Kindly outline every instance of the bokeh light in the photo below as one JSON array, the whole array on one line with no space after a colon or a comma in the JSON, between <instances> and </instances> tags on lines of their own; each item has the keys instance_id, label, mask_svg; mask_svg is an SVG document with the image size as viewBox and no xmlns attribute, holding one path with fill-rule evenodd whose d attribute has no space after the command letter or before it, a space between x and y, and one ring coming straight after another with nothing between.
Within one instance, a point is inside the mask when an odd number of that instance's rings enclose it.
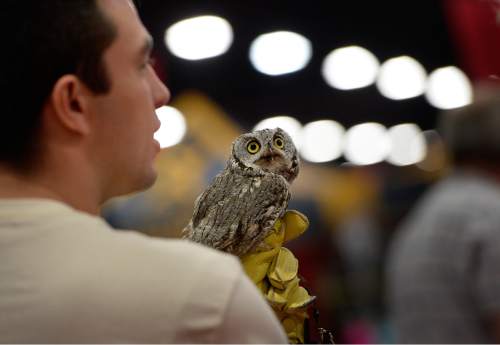
<instances>
[{"instance_id":1,"label":"bokeh light","mask_svg":"<svg viewBox=\"0 0 500 345\"><path fill-rule=\"evenodd\" d=\"M156 114L161 122L161 125L158 131L154 133L154 138L160 143L160 147L163 148L169 147L178 144L183 138L186 132L187 127L185 117L180 111L173 107L169 106L162 106L156 110Z\"/></svg>"},{"instance_id":2,"label":"bokeh light","mask_svg":"<svg viewBox=\"0 0 500 345\"><path fill-rule=\"evenodd\" d=\"M381 65L376 85L381 94L390 99L399 100L415 97L424 93L426 87L427 75L423 66L416 60L409 56L400 56L386 61Z\"/></svg>"},{"instance_id":3,"label":"bokeh light","mask_svg":"<svg viewBox=\"0 0 500 345\"><path fill-rule=\"evenodd\" d=\"M312 47L310 41L301 35L293 32L285 31L276 31L258 36L252 43L250 47L250 60L253 66L260 72L269 75L278 75L290 73L303 69L307 65L311 58L312 54Z\"/></svg>"},{"instance_id":4,"label":"bokeh light","mask_svg":"<svg viewBox=\"0 0 500 345\"><path fill-rule=\"evenodd\" d=\"M187 60L199 60L217 56L226 52L231 45L233 38L233 32L231 26L228 21L220 17L207 15L185 19L174 24L165 31L165 42L167 47L174 55Z\"/></svg>"},{"instance_id":5,"label":"bokeh light","mask_svg":"<svg viewBox=\"0 0 500 345\"><path fill-rule=\"evenodd\" d=\"M420 129L416 124L407 123L405 124L401 124L391 127L388 131L388 135L391 141L391 149L386 160L390 163L397 166L404 166L418 163L424 159L426 154L426 140Z\"/></svg>"},{"instance_id":6,"label":"bokeh light","mask_svg":"<svg viewBox=\"0 0 500 345\"><path fill-rule=\"evenodd\" d=\"M473 98L473 92L471 83L465 74L458 68L454 66L449 66L437 69L430 74L427 87L426 97L430 104L439 109L449 109L461 107L470 104Z\"/></svg>"},{"instance_id":7,"label":"bokeh light","mask_svg":"<svg viewBox=\"0 0 500 345\"><path fill-rule=\"evenodd\" d=\"M343 90L347 90L361 88L370 85L375 81L379 67L379 61L371 52L364 48L357 46L349 46L336 49L327 55L323 62L322 69L322 75L326 82L332 87Z\"/></svg>"},{"instance_id":8,"label":"bokeh light","mask_svg":"<svg viewBox=\"0 0 500 345\"><path fill-rule=\"evenodd\" d=\"M337 122L332 120L321 120L308 123L303 127L302 136L302 144L300 149L300 153L303 158L311 162L327 162L335 159L342 155L343 147L343 142L345 131L344 127Z\"/></svg>"},{"instance_id":9,"label":"bokeh light","mask_svg":"<svg viewBox=\"0 0 500 345\"><path fill-rule=\"evenodd\" d=\"M385 127L379 123L372 122L356 125L348 129L346 133L344 147L344 155L347 160L357 165L365 165L374 164L383 161L387 156L391 149L390 145L391 143Z\"/></svg>"}]
</instances>

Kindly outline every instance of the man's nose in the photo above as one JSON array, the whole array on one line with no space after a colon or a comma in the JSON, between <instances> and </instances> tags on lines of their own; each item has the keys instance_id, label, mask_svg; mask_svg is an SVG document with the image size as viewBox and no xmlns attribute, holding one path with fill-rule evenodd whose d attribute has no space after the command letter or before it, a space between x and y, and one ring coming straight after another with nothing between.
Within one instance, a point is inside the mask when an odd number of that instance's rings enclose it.
<instances>
[{"instance_id":1,"label":"man's nose","mask_svg":"<svg viewBox=\"0 0 500 345\"><path fill-rule=\"evenodd\" d=\"M153 72L153 82L154 86L153 92L154 102L155 108L158 108L166 104L170 101L171 95L171 94L168 88L160 79L154 71Z\"/></svg>"}]
</instances>

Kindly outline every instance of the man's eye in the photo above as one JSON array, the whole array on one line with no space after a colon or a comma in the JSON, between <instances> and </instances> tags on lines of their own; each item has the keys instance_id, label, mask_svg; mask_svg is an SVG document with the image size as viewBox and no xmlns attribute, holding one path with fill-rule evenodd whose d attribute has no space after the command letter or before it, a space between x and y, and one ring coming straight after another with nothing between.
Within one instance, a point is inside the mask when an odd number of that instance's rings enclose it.
<instances>
[{"instance_id":1,"label":"man's eye","mask_svg":"<svg viewBox=\"0 0 500 345\"><path fill-rule=\"evenodd\" d=\"M149 66L153 66L155 62L154 58L150 57L148 57L148 58L141 66L141 68L145 68Z\"/></svg>"}]
</instances>

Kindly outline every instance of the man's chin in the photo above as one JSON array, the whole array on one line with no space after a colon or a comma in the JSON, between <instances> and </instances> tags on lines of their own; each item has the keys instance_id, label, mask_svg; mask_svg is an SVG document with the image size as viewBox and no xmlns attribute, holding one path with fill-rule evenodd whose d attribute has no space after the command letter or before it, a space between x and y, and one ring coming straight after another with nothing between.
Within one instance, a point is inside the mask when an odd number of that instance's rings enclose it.
<instances>
[{"instance_id":1,"label":"man's chin","mask_svg":"<svg viewBox=\"0 0 500 345\"><path fill-rule=\"evenodd\" d=\"M152 167L150 172L146 178L145 179L143 185L139 190L144 190L149 188L153 186L158 178L158 174L157 170L153 167Z\"/></svg>"},{"instance_id":2,"label":"man's chin","mask_svg":"<svg viewBox=\"0 0 500 345\"><path fill-rule=\"evenodd\" d=\"M157 170L153 167L146 173L142 172L140 176L135 175L135 179L130 179L126 181L122 179L117 185L116 180L111 182L107 184L107 188L103 191L100 202L101 205L113 198L118 197L126 196L132 194L144 191L148 189L154 185L157 179L158 175Z\"/></svg>"},{"instance_id":3,"label":"man's chin","mask_svg":"<svg viewBox=\"0 0 500 345\"><path fill-rule=\"evenodd\" d=\"M158 174L155 168L151 168L147 174L143 174L141 177L136 179L135 182L131 183L114 196L120 196L144 191L148 189L154 185L158 177Z\"/></svg>"}]
</instances>

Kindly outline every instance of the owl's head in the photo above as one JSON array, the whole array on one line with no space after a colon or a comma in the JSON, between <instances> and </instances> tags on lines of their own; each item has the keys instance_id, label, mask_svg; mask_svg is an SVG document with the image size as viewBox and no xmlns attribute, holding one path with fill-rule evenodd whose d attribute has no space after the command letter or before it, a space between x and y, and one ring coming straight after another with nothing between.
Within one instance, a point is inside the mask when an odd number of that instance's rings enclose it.
<instances>
[{"instance_id":1,"label":"owl's head","mask_svg":"<svg viewBox=\"0 0 500 345\"><path fill-rule=\"evenodd\" d=\"M239 161L246 166L282 175L288 182L292 182L298 174L299 168L299 160L296 148L291 138L285 131L279 128L273 129L266 129L244 134L240 136L233 142L232 153L233 158Z\"/></svg>"}]
</instances>

